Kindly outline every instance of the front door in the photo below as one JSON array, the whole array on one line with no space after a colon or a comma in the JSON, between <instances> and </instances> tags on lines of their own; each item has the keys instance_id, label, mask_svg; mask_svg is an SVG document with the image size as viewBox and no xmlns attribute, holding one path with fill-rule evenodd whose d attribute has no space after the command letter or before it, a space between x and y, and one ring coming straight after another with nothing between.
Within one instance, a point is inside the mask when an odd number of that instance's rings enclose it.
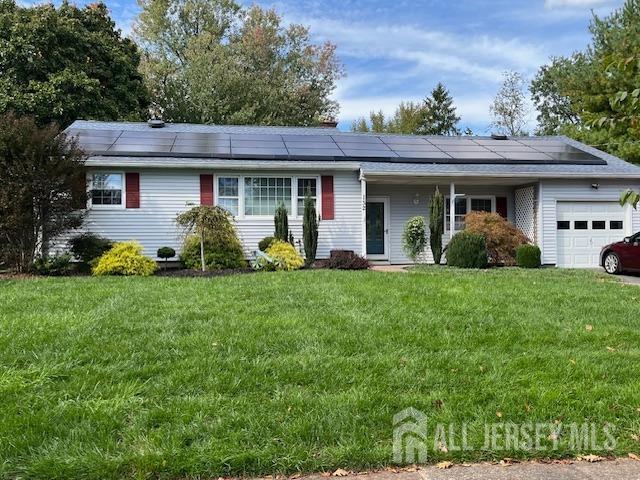
<instances>
[{"instance_id":1,"label":"front door","mask_svg":"<svg viewBox=\"0 0 640 480\"><path fill-rule=\"evenodd\" d=\"M388 199L384 197L371 197L367 199L366 208L366 244L367 258L374 260L388 260L388 236L389 230L388 223L389 219L388 208Z\"/></svg>"}]
</instances>

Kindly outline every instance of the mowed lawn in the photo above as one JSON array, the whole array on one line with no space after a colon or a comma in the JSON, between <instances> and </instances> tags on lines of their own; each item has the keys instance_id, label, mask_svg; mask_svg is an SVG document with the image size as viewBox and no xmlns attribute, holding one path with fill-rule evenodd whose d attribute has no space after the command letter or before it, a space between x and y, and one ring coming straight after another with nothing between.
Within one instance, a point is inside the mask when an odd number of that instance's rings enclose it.
<instances>
[{"instance_id":1,"label":"mowed lawn","mask_svg":"<svg viewBox=\"0 0 640 480\"><path fill-rule=\"evenodd\" d=\"M408 274L318 271L256 274L205 279L161 278L55 278L0 281L0 477L51 478L140 478L209 477L372 468L392 463L392 415L409 406L425 412L430 425L467 422L472 451L429 451L430 462L445 458L464 461L510 457L576 456L562 440L557 451L507 451L482 448L485 422L590 422L615 425L616 453L638 452L640 429L640 290L593 272L501 269L477 272L431 268Z\"/></svg>"}]
</instances>

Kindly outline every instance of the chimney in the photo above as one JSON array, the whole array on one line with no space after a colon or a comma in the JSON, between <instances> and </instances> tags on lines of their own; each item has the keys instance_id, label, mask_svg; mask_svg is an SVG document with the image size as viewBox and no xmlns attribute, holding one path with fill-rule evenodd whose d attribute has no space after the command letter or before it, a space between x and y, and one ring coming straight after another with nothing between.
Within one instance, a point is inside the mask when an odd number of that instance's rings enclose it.
<instances>
[{"instance_id":1,"label":"chimney","mask_svg":"<svg viewBox=\"0 0 640 480\"><path fill-rule=\"evenodd\" d=\"M325 128L337 128L338 122L334 119L325 119L320 123L320 127Z\"/></svg>"}]
</instances>

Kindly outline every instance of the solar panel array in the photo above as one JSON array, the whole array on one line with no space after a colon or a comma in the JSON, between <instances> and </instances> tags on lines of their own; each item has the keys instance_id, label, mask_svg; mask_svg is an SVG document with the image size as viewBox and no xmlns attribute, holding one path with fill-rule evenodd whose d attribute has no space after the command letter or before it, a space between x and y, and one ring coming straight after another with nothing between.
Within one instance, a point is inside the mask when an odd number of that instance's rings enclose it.
<instances>
[{"instance_id":1,"label":"solar panel array","mask_svg":"<svg viewBox=\"0 0 640 480\"><path fill-rule=\"evenodd\" d=\"M274 134L174 132L151 128L147 131L96 129L72 129L67 132L77 138L80 145L88 154L106 156L177 157L233 159L259 159L313 161L372 161L407 163L555 164L606 165L606 161L558 140L529 138L500 140L487 137L435 137L347 134L320 134L316 135Z\"/></svg>"}]
</instances>

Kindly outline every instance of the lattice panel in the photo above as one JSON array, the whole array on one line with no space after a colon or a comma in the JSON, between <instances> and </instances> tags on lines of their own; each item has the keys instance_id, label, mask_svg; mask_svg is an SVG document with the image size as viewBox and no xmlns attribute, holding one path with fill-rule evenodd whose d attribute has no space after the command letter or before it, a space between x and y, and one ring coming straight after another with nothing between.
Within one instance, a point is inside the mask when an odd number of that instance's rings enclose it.
<instances>
[{"instance_id":1,"label":"lattice panel","mask_svg":"<svg viewBox=\"0 0 640 480\"><path fill-rule=\"evenodd\" d=\"M536 241L536 203L535 186L529 186L521 188L515 190L515 224L527 237L535 243Z\"/></svg>"}]
</instances>

